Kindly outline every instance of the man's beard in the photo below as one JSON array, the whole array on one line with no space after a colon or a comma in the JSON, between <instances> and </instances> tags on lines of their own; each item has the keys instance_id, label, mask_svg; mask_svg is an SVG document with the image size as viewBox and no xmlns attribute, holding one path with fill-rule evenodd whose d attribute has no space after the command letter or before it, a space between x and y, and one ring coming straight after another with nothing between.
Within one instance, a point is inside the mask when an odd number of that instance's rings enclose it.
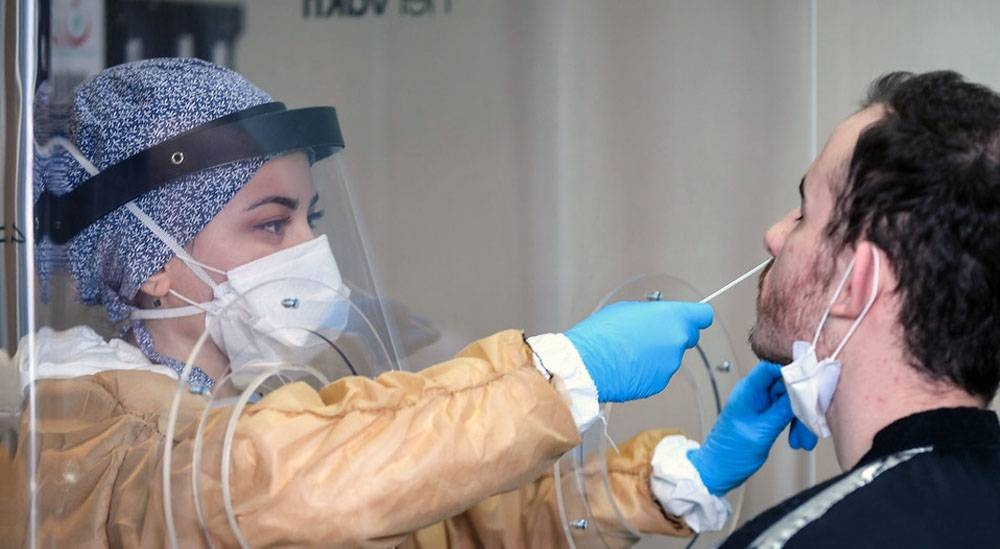
<instances>
[{"instance_id":1,"label":"man's beard","mask_svg":"<svg viewBox=\"0 0 1000 549\"><path fill-rule=\"evenodd\" d=\"M759 359L783 365L792 362L792 343L799 339L811 339L822 314L822 301L827 296L830 285L831 264L821 268L819 258L815 258L810 266L798 273L789 281L772 280L768 293L764 291L765 284L775 262L770 264L759 276L757 302L757 319L749 334L749 342L754 353Z\"/></svg>"}]
</instances>

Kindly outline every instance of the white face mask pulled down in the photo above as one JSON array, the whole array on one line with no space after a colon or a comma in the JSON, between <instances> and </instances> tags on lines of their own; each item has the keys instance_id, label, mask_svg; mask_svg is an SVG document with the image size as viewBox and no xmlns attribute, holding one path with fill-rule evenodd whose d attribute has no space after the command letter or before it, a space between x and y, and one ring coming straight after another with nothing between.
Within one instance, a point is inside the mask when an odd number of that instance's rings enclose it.
<instances>
[{"instance_id":1,"label":"white face mask pulled down","mask_svg":"<svg viewBox=\"0 0 1000 549\"><path fill-rule=\"evenodd\" d=\"M329 347L347 325L351 307L348 299L350 292L344 283L325 235L252 261L227 271L220 270L196 261L167 233L133 203L127 203L128 210L160 238L213 292L214 298L210 302L198 303L171 289L169 293L191 305L177 308L135 310L132 319L163 319L205 314L206 327L212 340L229 359L234 378L239 377L239 370L245 366L296 363L305 364ZM215 282L204 270L226 275L227 281L220 283Z\"/></svg>"},{"instance_id":2,"label":"white face mask pulled down","mask_svg":"<svg viewBox=\"0 0 1000 549\"><path fill-rule=\"evenodd\" d=\"M871 294L865 306L832 354L826 359L818 360L816 353L816 345L833 306L843 289L852 271L854 264L853 258L823 314L811 343L804 341L795 341L793 345L793 361L781 370L795 417L804 424L818 437L827 438L831 434L825 416L836 389L842 366L837 357L869 311L877 296L879 280L880 257L876 248L872 247L874 266L874 280Z\"/></svg>"}]
</instances>

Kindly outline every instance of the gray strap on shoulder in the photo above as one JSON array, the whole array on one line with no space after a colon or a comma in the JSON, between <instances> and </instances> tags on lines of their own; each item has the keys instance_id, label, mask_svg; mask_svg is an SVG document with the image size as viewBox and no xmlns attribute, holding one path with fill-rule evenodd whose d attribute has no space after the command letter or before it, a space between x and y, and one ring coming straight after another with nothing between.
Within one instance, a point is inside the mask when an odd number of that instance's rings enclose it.
<instances>
[{"instance_id":1,"label":"gray strap on shoulder","mask_svg":"<svg viewBox=\"0 0 1000 549\"><path fill-rule=\"evenodd\" d=\"M749 546L754 548L771 549L782 548L795 535L806 526L820 518L833 506L857 490L867 485L883 473L911 459L917 455L934 450L932 445L908 450L896 453L858 469L820 492L775 523L756 538Z\"/></svg>"}]
</instances>

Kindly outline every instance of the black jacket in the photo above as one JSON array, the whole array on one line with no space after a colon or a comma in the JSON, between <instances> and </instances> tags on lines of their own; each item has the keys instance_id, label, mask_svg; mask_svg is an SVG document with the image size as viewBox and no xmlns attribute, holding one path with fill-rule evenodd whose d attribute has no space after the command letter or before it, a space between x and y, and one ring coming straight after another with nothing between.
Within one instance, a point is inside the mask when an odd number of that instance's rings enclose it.
<instances>
[{"instance_id":1,"label":"black jacket","mask_svg":"<svg viewBox=\"0 0 1000 549\"><path fill-rule=\"evenodd\" d=\"M772 525L842 479L861 469L872 470L873 466L888 457L913 449L926 449L880 474L865 486L855 489L789 538L785 547L832 548L876 547L883 549L902 547L1000 547L1000 423L995 412L973 408L949 408L922 412L893 422L875 435L872 447L851 470L794 496L761 514L736 531L721 547L726 548L747 547Z\"/></svg>"}]
</instances>

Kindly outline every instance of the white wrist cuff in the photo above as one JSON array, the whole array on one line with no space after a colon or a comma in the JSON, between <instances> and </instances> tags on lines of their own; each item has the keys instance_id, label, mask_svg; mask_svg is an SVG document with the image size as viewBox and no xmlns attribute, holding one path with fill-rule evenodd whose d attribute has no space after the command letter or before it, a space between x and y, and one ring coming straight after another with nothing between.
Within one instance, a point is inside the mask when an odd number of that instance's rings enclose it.
<instances>
[{"instance_id":1,"label":"white wrist cuff","mask_svg":"<svg viewBox=\"0 0 1000 549\"><path fill-rule=\"evenodd\" d=\"M717 531L722 529L732 512L730 504L723 498L712 495L704 485L697 470L687 457L688 451L699 447L698 443L680 435L672 435L664 438L656 446L652 460L651 490L663 508L669 513L683 518L689 527L696 532Z\"/></svg>"},{"instance_id":2,"label":"white wrist cuff","mask_svg":"<svg viewBox=\"0 0 1000 549\"><path fill-rule=\"evenodd\" d=\"M569 406L578 430L582 433L596 421L600 410L597 395L597 389L579 354L568 338L561 334L542 334L528 338L527 342L534 352L534 365L546 378L554 377L554 386L563 396Z\"/></svg>"}]
</instances>

